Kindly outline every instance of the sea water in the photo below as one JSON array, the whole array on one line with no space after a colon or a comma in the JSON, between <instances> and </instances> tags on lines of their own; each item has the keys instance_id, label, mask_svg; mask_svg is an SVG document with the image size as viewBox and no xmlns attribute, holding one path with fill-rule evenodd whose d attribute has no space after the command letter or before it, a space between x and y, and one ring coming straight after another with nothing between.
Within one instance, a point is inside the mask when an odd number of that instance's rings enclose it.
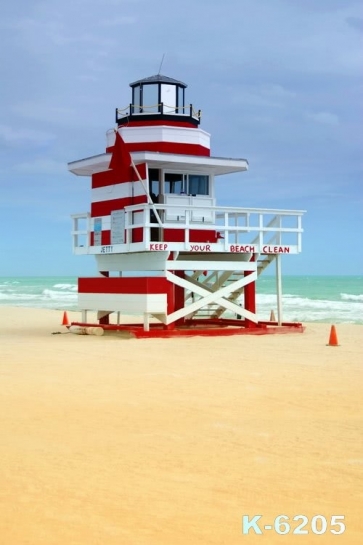
<instances>
[{"instance_id":1,"label":"sea water","mask_svg":"<svg viewBox=\"0 0 363 545\"><path fill-rule=\"evenodd\" d=\"M283 276L282 285L283 321L312 322L363 323L363 276ZM70 277L0 277L0 307L9 306L18 306L66 310L77 310L77 278ZM266 275L259 277L256 285L257 299L257 312L259 320L268 320L272 309L277 317L276 284L275 277Z\"/></svg>"}]
</instances>

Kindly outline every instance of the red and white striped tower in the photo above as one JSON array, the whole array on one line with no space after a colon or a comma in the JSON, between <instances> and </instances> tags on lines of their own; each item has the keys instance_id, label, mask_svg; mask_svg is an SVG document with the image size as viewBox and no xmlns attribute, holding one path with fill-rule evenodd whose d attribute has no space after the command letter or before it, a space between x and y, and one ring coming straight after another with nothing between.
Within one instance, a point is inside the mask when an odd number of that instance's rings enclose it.
<instances>
[{"instance_id":1,"label":"red and white striped tower","mask_svg":"<svg viewBox=\"0 0 363 545\"><path fill-rule=\"evenodd\" d=\"M271 331L271 325L282 326L280 255L301 252L302 211L254 209L216 206L215 183L218 176L248 170L247 160L210 157L210 135L199 127L201 114L185 101L186 84L159 74L130 84L133 98L125 110L116 110L116 129L108 130L105 153L69 163L69 170L76 175L91 176L91 213L73 215L73 245L75 254L95 254L98 277L79 279L78 290L79 306L82 311L82 325L87 324L87 310L97 311L99 323L105 328L132 329L137 335L204 334L228 334L255 331ZM275 259L276 263L278 321L274 324L259 321L256 312L255 286L258 275ZM140 327L119 325L120 313L126 315L142 314L144 318L142 333ZM117 313L117 323L111 323L111 313ZM149 317L156 318L150 327ZM284 324L296 328L301 324Z\"/></svg>"}]
</instances>

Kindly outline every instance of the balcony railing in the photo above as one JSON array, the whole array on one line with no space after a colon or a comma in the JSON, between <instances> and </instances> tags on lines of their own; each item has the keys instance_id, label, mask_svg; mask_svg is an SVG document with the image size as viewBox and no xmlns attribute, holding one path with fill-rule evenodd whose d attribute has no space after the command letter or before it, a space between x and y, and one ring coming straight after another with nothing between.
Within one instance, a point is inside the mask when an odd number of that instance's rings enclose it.
<instances>
[{"instance_id":1,"label":"balcony railing","mask_svg":"<svg viewBox=\"0 0 363 545\"><path fill-rule=\"evenodd\" d=\"M302 217L305 211L295 210L261 209L247 208L188 206L157 204L141 204L126 207L123 211L118 211L117 221L109 216L101 217L102 231L111 231L111 253L119 253L166 249L157 242L167 242L168 250L197 251L196 244L192 241L191 232L210 231L210 238L207 234L203 238L212 240L207 251L224 252L283 253L300 253L302 248ZM91 218L89 213L73 214L73 251L78 254L91 254L104 253L100 232L100 218ZM168 242L165 230L169 233L178 229L181 242ZM93 244L91 246L91 235L93 231ZM112 236L117 231L118 237ZM132 242L139 239L142 242Z\"/></svg>"},{"instance_id":2,"label":"balcony railing","mask_svg":"<svg viewBox=\"0 0 363 545\"><path fill-rule=\"evenodd\" d=\"M116 123L128 117L133 117L149 115L165 115L180 116L186 118L190 118L200 122L201 118L201 110L195 110L192 104L178 107L174 106L170 106L164 103L160 103L152 105L139 105L130 103L128 106L122 109L116 107Z\"/></svg>"}]
</instances>

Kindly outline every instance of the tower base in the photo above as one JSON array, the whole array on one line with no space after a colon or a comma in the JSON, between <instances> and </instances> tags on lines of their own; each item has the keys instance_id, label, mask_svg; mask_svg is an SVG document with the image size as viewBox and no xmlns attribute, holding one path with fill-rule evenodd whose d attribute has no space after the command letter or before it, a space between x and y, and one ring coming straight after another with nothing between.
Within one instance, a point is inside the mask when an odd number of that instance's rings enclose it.
<instances>
[{"instance_id":1,"label":"tower base","mask_svg":"<svg viewBox=\"0 0 363 545\"><path fill-rule=\"evenodd\" d=\"M297 333L303 333L305 328L301 323L295 322L285 322L280 325L276 322L259 322L252 327L244 321L233 319L225 319L220 318L214 319L185 320L184 324L180 326L176 326L172 329L160 323L150 323L146 329L144 324L140 323L120 324L105 324L101 326L105 331L116 331L127 333L132 337L137 338L165 338L195 336L222 336L245 335L259 335L274 334ZM100 327L99 323L72 322L70 326L93 327Z\"/></svg>"}]
</instances>

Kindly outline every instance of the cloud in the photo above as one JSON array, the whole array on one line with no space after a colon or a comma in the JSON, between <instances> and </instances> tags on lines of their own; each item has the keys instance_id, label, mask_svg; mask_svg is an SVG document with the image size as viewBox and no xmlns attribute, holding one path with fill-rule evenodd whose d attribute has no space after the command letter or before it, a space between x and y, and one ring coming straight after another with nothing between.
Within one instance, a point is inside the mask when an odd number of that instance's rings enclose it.
<instances>
[{"instance_id":1,"label":"cloud","mask_svg":"<svg viewBox=\"0 0 363 545\"><path fill-rule=\"evenodd\" d=\"M103 20L100 21L100 25L107 27L111 27L127 25L136 23L138 19L134 16L121 16L117 17L117 16L112 18Z\"/></svg>"},{"instance_id":2,"label":"cloud","mask_svg":"<svg viewBox=\"0 0 363 545\"><path fill-rule=\"evenodd\" d=\"M265 83L257 85L252 85L244 84L231 86L228 93L230 97L232 104L236 105L238 104L247 105L259 108L277 108L286 107L288 102L292 100L297 95L294 91L284 88L281 84L273 83Z\"/></svg>"},{"instance_id":3,"label":"cloud","mask_svg":"<svg viewBox=\"0 0 363 545\"><path fill-rule=\"evenodd\" d=\"M26 143L27 142L39 146L47 144L55 140L56 136L53 134L45 132L35 129L20 128L16 128L6 125L0 125L0 138L4 141L9 144L13 144L17 145Z\"/></svg>"},{"instance_id":4,"label":"cloud","mask_svg":"<svg viewBox=\"0 0 363 545\"><path fill-rule=\"evenodd\" d=\"M321 111L323 112L314 113L310 113L308 114L308 118L312 119L312 120L322 124L333 126L338 126L339 124L339 119L337 115L327 112Z\"/></svg>"},{"instance_id":5,"label":"cloud","mask_svg":"<svg viewBox=\"0 0 363 545\"><path fill-rule=\"evenodd\" d=\"M358 32L363 32L363 18L357 17L347 17L346 20L347 24L356 30L360 31Z\"/></svg>"},{"instance_id":6,"label":"cloud","mask_svg":"<svg viewBox=\"0 0 363 545\"><path fill-rule=\"evenodd\" d=\"M12 111L21 117L39 121L53 122L61 124L73 118L77 113L74 108L67 106L63 106L59 104L49 103L45 100L41 101L25 101L13 105Z\"/></svg>"},{"instance_id":7,"label":"cloud","mask_svg":"<svg viewBox=\"0 0 363 545\"><path fill-rule=\"evenodd\" d=\"M64 163L56 161L52 159L44 158L39 158L32 161L17 164L14 168L15 171L20 172L26 174L48 175L65 174L67 173L67 167Z\"/></svg>"}]
</instances>

